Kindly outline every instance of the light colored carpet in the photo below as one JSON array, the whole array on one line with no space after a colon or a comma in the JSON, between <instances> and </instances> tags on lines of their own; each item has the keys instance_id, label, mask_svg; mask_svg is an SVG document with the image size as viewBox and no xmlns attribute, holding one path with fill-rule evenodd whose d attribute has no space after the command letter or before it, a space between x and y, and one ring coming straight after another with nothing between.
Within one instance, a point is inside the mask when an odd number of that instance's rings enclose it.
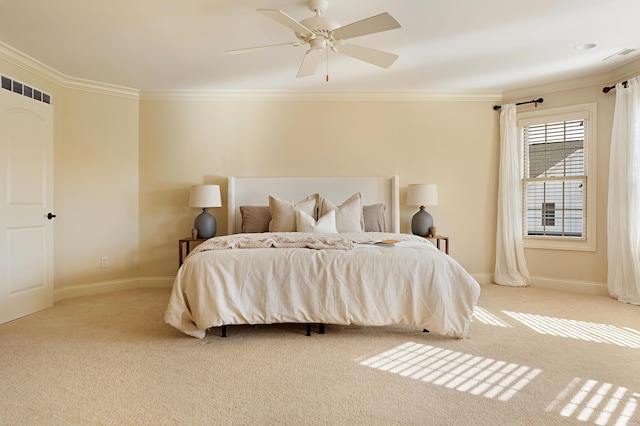
<instances>
[{"instance_id":1,"label":"light colored carpet","mask_svg":"<svg viewBox=\"0 0 640 426\"><path fill-rule=\"evenodd\" d=\"M116 424L323 425L467 425L640 424L640 307L620 303L607 298L563 293L531 288L508 288L491 285L483 287L478 309L467 340L448 339L408 327L327 327L326 335L305 336L305 326L289 325L229 327L229 336L223 339L215 329L202 340L188 337L162 322L169 289L142 289L65 300L48 310L0 326L0 424Z\"/></svg>"}]
</instances>

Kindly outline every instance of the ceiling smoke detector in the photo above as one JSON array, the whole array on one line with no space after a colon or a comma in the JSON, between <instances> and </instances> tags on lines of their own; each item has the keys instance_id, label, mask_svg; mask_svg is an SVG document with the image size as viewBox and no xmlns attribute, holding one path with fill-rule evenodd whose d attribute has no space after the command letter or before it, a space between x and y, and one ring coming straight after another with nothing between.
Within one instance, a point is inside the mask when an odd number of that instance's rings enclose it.
<instances>
[{"instance_id":1,"label":"ceiling smoke detector","mask_svg":"<svg viewBox=\"0 0 640 426\"><path fill-rule=\"evenodd\" d=\"M587 43L576 46L575 45L575 49L580 51L584 50L588 50L592 49L596 47L596 44L594 43Z\"/></svg>"}]
</instances>

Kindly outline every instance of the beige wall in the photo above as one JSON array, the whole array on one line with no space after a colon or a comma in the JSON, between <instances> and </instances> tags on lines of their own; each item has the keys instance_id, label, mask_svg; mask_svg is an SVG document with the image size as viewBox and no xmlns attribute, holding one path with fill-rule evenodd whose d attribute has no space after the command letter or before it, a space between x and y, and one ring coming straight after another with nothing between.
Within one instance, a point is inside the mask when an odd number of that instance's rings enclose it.
<instances>
[{"instance_id":1,"label":"beige wall","mask_svg":"<svg viewBox=\"0 0 640 426\"><path fill-rule=\"evenodd\" d=\"M132 280L137 286L139 254L139 198L138 173L139 169L138 146L138 100L99 94L68 88L64 94L64 103L60 112L62 123L61 155L55 166L56 181L60 181L60 190L55 193L62 208L56 230L56 242L64 257L55 266L63 272L56 282L56 289L90 285L95 285ZM108 268L101 268L102 256L108 257Z\"/></svg>"},{"instance_id":2,"label":"beige wall","mask_svg":"<svg viewBox=\"0 0 640 426\"><path fill-rule=\"evenodd\" d=\"M226 206L226 176L335 176L400 175L402 204L408 183L438 183L440 206L429 208L440 233L451 236L451 254L481 282L490 282L494 263L499 129L499 113L492 109L493 102L408 100L404 101L309 100L225 99L141 100L89 84L68 84L68 78L28 63L20 67L0 54L0 72L52 94L54 107L55 179L55 286L57 298L143 285L170 285L177 269L177 239L188 235L197 211L187 207L189 185L203 183L220 183ZM606 210L609 145L615 93L603 94L600 82L577 89L521 90L503 95L506 100L528 100L532 95L545 97L541 109L596 101L598 106L597 251L585 252L527 249L525 255L535 284L561 289L579 282L597 284L602 290L606 277ZM409 224L415 208L401 205L401 231L410 233ZM214 210L221 234L227 227L226 207ZM619 81L620 73L600 78L608 83ZM109 256L110 268L100 268L100 257Z\"/></svg>"},{"instance_id":3,"label":"beige wall","mask_svg":"<svg viewBox=\"0 0 640 426\"><path fill-rule=\"evenodd\" d=\"M172 277L177 270L176 239L188 235L198 211L187 207L189 185L205 183L221 184L226 191L226 176L384 176L399 175L402 189L401 203L407 183L438 183L440 205L429 209L440 232L450 236L452 255L473 274L489 274L492 269L494 247L497 169L497 117L490 102L396 101L211 100L142 101L140 106L141 276ZM401 230L408 233L413 207L402 206ZM221 232L227 229L226 209L214 209Z\"/></svg>"}]
</instances>

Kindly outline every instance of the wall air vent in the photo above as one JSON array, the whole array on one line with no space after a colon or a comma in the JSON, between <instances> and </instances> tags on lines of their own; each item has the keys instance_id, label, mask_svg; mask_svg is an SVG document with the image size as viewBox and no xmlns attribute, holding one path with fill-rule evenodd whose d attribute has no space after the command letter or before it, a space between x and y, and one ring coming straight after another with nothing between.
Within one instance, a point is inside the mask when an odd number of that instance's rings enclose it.
<instances>
[{"instance_id":1,"label":"wall air vent","mask_svg":"<svg viewBox=\"0 0 640 426\"><path fill-rule=\"evenodd\" d=\"M10 78L6 76L2 75L1 78L1 88L15 93L44 103L51 104L51 96L41 91L19 82Z\"/></svg>"}]
</instances>

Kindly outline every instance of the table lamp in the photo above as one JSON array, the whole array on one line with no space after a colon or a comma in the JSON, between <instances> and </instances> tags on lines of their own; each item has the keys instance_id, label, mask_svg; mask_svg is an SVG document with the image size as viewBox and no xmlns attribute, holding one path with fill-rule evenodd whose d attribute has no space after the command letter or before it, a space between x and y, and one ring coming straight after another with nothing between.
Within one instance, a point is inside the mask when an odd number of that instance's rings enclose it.
<instances>
[{"instance_id":1,"label":"table lamp","mask_svg":"<svg viewBox=\"0 0 640 426\"><path fill-rule=\"evenodd\" d=\"M433 227L433 217L425 210L425 206L433 206L438 205L437 184L411 184L408 186L407 199L406 204L410 206L419 206L419 211L413 216L411 225L412 233L423 237L434 236L430 234L430 228Z\"/></svg>"},{"instance_id":2,"label":"table lamp","mask_svg":"<svg viewBox=\"0 0 640 426\"><path fill-rule=\"evenodd\" d=\"M219 185L193 185L190 189L189 207L195 207L203 209L202 213L195 218L194 226L197 230L197 237L203 239L210 238L215 236L217 227L215 217L208 212L208 208L217 207L222 207L221 200Z\"/></svg>"}]
</instances>

